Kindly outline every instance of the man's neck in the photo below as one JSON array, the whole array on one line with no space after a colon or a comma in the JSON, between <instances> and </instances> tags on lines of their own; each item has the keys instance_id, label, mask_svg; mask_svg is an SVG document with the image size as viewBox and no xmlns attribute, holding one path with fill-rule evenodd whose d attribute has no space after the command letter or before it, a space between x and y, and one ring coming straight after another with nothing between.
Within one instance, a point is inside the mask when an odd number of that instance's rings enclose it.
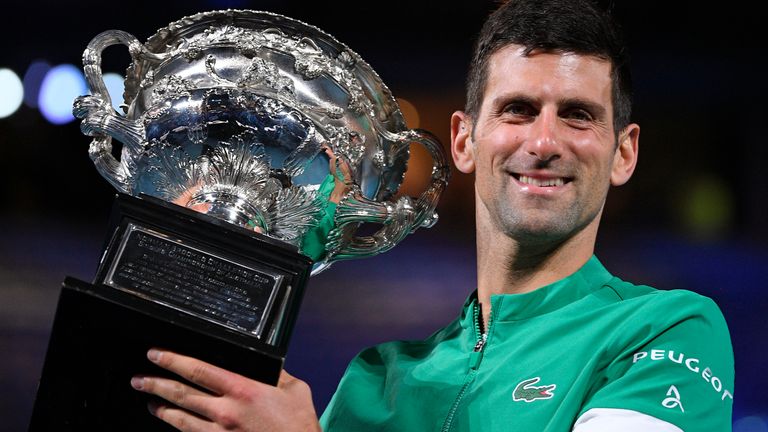
<instances>
[{"instance_id":1,"label":"man's neck","mask_svg":"<svg viewBox=\"0 0 768 432\"><path fill-rule=\"evenodd\" d=\"M520 294L529 292L562 279L574 273L586 263L593 254L599 219L598 216L593 222L573 236L563 241L547 243L523 243L486 227L478 226L477 250L478 268L478 299L482 308L484 322L490 322L490 296L496 294Z\"/></svg>"}]
</instances>

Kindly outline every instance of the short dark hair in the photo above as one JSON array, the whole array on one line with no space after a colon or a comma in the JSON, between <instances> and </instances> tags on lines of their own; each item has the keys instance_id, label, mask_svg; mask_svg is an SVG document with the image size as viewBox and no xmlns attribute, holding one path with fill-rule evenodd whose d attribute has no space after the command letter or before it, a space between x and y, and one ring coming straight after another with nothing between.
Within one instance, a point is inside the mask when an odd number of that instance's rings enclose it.
<instances>
[{"instance_id":1,"label":"short dark hair","mask_svg":"<svg viewBox=\"0 0 768 432\"><path fill-rule=\"evenodd\" d=\"M548 52L571 52L584 55L592 55L611 62L612 96L614 127L616 134L630 123L631 107L631 80L628 57L619 26L610 14L589 0L508 0L490 15L482 28L476 44L467 79L467 95L465 111L473 118L477 118L483 98L488 76L489 59L496 52L507 45L514 44L524 46L526 55L536 50Z\"/></svg>"}]
</instances>

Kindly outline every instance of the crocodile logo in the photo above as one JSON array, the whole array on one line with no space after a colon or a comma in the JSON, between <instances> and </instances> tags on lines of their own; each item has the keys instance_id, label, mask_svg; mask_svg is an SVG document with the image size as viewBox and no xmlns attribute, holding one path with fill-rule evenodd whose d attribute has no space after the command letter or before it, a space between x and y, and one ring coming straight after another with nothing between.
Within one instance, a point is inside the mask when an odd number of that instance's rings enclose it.
<instances>
[{"instance_id":1,"label":"crocodile logo","mask_svg":"<svg viewBox=\"0 0 768 432\"><path fill-rule=\"evenodd\" d=\"M554 396L553 392L556 388L556 384L537 386L534 385L540 381L540 377L537 377L528 379L521 382L517 385L513 393L513 401L524 401L528 403L541 399L550 399Z\"/></svg>"}]
</instances>

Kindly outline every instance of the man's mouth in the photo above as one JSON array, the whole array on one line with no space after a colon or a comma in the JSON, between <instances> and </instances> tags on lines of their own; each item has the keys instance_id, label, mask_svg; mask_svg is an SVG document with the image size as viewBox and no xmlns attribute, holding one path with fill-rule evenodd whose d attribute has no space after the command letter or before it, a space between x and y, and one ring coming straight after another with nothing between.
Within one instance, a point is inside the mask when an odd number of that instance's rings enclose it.
<instances>
[{"instance_id":1,"label":"man's mouth","mask_svg":"<svg viewBox=\"0 0 768 432\"><path fill-rule=\"evenodd\" d=\"M573 179L565 177L556 177L540 178L532 177L520 174L512 174L520 183L534 186L539 187L558 187L570 182Z\"/></svg>"}]
</instances>

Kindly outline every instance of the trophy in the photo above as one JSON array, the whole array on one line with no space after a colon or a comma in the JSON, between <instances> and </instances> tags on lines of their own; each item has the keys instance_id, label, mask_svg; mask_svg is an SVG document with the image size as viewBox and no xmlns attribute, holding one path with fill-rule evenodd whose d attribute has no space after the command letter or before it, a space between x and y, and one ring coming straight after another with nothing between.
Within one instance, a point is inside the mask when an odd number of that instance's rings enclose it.
<instances>
[{"instance_id":1,"label":"trophy","mask_svg":"<svg viewBox=\"0 0 768 432\"><path fill-rule=\"evenodd\" d=\"M83 54L84 69L91 94L77 98L73 106L84 134L93 138L88 151L98 171L118 192L103 255L93 283L65 278L32 419L31 430L153 430L165 427L144 414L144 396L131 390L128 383L134 373L159 373L143 357L151 346L164 346L268 383L276 384L308 277L326 269L335 261L366 257L387 251L416 229L433 225L438 220L434 209L450 175L441 144L424 130L408 129L395 99L372 68L348 47L311 25L275 13L241 10L205 12L176 21L158 31L143 44L127 32L112 30L96 35ZM123 113L115 111L102 78L101 59L104 48L120 44L128 47L132 61L126 72ZM418 198L394 197L406 173L410 145L421 144L432 157L431 182Z\"/></svg>"}]
</instances>

